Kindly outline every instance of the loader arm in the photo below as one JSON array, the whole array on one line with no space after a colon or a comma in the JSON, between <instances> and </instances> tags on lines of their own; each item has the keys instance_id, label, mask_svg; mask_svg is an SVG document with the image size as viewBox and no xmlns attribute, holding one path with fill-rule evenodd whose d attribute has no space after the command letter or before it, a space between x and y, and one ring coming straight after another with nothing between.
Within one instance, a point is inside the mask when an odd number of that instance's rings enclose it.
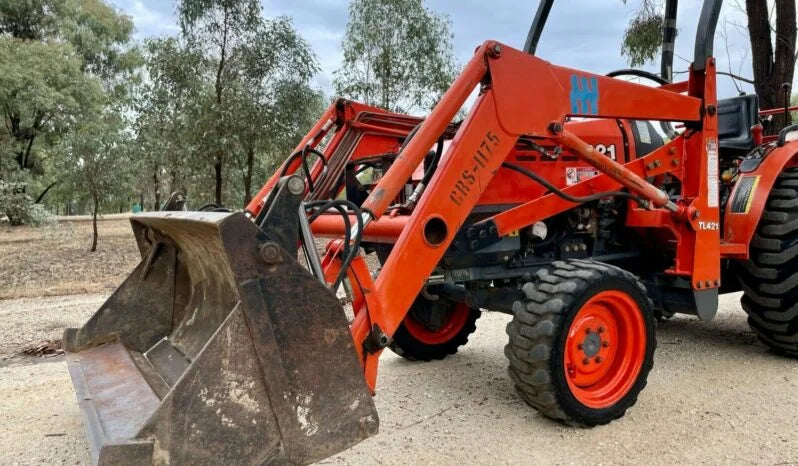
<instances>
[{"instance_id":1,"label":"loader arm","mask_svg":"<svg viewBox=\"0 0 798 466\"><path fill-rule=\"evenodd\" d=\"M427 189L403 229L375 284L375 291L382 308L380 318L355 321L354 335L370 334L377 330L391 337L487 186L521 135L546 138L567 147L601 171L603 175L570 187L574 190L593 191L589 186L620 184L659 207L667 207L654 217L646 213L640 213L639 226L670 228L679 240L680 259L671 273L692 276L695 289L716 288L719 284L719 231L701 231L696 221L717 222L718 208L707 202L711 179L707 178L707 145L717 138L715 127L708 121L715 117L703 111L704 105L714 99L714 71L693 73L689 96L557 66L491 40L481 46L445 95L373 190L362 206L367 232L370 222L379 220L459 108L476 85L480 84L480 93L467 117L460 127ZM633 161L626 167L598 154L578 137L561 129L566 117L620 118L680 121L694 129L648 160L659 168L664 160L670 163L665 170L684 180L688 188L678 203L671 202L665 194L644 179L648 175L642 161ZM487 235L498 237L574 206L566 202L545 203L545 197L499 215L480 225L487 226ZM692 165L702 167L695 173L684 173L683 168L687 152L703 160ZM367 359L379 355L376 351L365 355ZM366 374L371 384L376 377L372 374ZM670 219L665 225L659 223L663 217Z\"/></svg>"}]
</instances>

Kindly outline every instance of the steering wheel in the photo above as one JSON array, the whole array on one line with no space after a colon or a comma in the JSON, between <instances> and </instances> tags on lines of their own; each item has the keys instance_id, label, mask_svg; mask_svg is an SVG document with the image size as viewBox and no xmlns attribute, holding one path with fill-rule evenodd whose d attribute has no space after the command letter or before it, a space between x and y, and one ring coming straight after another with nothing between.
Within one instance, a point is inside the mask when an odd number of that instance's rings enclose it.
<instances>
[{"instance_id":1,"label":"steering wheel","mask_svg":"<svg viewBox=\"0 0 798 466\"><path fill-rule=\"evenodd\" d=\"M607 73L606 76L614 78L621 76L632 76L647 79L661 85L669 84L669 81L656 74L647 71L636 69L619 69ZM669 138L673 138L678 134L670 121L660 121L659 123L661 128Z\"/></svg>"}]
</instances>

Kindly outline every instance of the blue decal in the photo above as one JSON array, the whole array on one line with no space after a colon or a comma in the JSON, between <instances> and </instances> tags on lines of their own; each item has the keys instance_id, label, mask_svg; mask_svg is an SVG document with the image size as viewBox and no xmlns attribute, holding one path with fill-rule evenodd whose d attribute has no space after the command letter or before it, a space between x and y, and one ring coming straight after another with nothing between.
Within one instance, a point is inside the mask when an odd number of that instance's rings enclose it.
<instances>
[{"instance_id":1,"label":"blue decal","mask_svg":"<svg viewBox=\"0 0 798 466\"><path fill-rule=\"evenodd\" d=\"M572 114L589 115L598 115L598 100L599 96L598 83L596 77L579 76L575 74L571 76L571 82L570 101Z\"/></svg>"}]
</instances>

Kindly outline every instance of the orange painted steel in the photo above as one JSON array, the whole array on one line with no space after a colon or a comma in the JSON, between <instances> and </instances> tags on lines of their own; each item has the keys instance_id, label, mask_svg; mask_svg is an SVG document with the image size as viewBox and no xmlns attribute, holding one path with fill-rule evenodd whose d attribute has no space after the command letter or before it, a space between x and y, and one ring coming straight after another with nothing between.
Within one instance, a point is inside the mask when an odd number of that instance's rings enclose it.
<instances>
[{"instance_id":1,"label":"orange painted steel","mask_svg":"<svg viewBox=\"0 0 798 466\"><path fill-rule=\"evenodd\" d=\"M382 215L429 151L455 116L471 92L483 78L487 70L486 57L487 43L478 50L421 126L413 138L399 154L391 167L362 205L363 210L372 213L376 219Z\"/></svg>"},{"instance_id":2,"label":"orange painted steel","mask_svg":"<svg viewBox=\"0 0 798 466\"><path fill-rule=\"evenodd\" d=\"M778 177L786 167L798 166L798 140L773 149L769 154L754 171L741 174L730 194L724 217L724 242L739 245L735 250L728 252L728 256L741 259L747 259L749 254L748 247L753 239L755 230L765 208L768 196ZM735 212L732 206L732 202L746 179L753 182L753 191L749 196L747 205L743 212Z\"/></svg>"},{"instance_id":3,"label":"orange painted steel","mask_svg":"<svg viewBox=\"0 0 798 466\"><path fill-rule=\"evenodd\" d=\"M438 166L438 175L433 178L426 193L418 204L377 278L376 284L381 303L391 303L386 310L385 319L380 326L387 334L392 335L402 320L432 271L439 261L507 154L514 145L517 137L503 131L497 120L492 90L488 90L478 98L472 111L461 126L446 155Z\"/></svg>"},{"instance_id":4,"label":"orange painted steel","mask_svg":"<svg viewBox=\"0 0 798 466\"><path fill-rule=\"evenodd\" d=\"M499 236L505 236L512 232L574 207L576 204L550 193L505 211L492 217L485 221L492 221L497 227ZM681 162L683 137L679 136L673 141L644 157L633 160L623 165L623 169L639 178L656 176L665 173L674 173L679 169L679 165L672 162L675 160ZM612 178L607 173L602 173L594 177L561 189L565 194L578 197L586 196L598 193L616 190L621 187L621 183ZM528 184L534 183L529 179Z\"/></svg>"},{"instance_id":5,"label":"orange painted steel","mask_svg":"<svg viewBox=\"0 0 798 466\"><path fill-rule=\"evenodd\" d=\"M642 312L633 298L624 292L617 290L607 290L594 295L579 309L572 322L565 339L563 359L568 387L576 399L584 405L596 409L606 408L614 405L629 393L643 365L647 342L646 326Z\"/></svg>"},{"instance_id":6,"label":"orange painted steel","mask_svg":"<svg viewBox=\"0 0 798 466\"><path fill-rule=\"evenodd\" d=\"M721 247L718 231L704 227L718 221L718 207L713 197L716 186L717 115L706 108L716 105L714 59L708 59L705 71L691 71L687 82L654 88L558 66L491 40L481 45L455 82L377 182L369 186L370 193L361 206L370 215L363 233L366 241L395 243L374 284L364 265L356 261L347 269L347 277L366 292L356 292L352 332L369 385L373 390L380 348L367 349L376 332L391 337L469 215L477 205L516 205L485 220L494 224L500 237L569 209L575 205L504 169L501 176L513 182L509 191L491 182L506 160L542 171L547 179L558 177L566 162L547 158L541 150L566 149L561 157L597 168L598 174L561 189L572 196L585 196L626 187L653 202L649 211L630 201L626 221L627 227L654 229L669 239L676 249L673 267L665 272L690 278L695 290L719 287ZM318 134L335 123L337 131L322 152L330 161L342 146L346 160L354 166L401 143L420 119L393 114L360 104L340 102L321 119L301 145L318 143ZM383 216L390 205L402 197L406 186L476 86L480 94L441 157L437 170L410 215ZM685 133L643 157L636 156L628 123L619 119L676 121L685 123ZM317 236L343 236L344 221L336 216L321 215L311 226ZM672 203L663 192L647 181L667 174L683 183L681 197ZM328 274L336 274L340 263L340 242L338 249L329 248L323 265ZM602 133L621 148L612 153L615 162L592 147L602 141ZM724 254L739 253L739 248L727 239ZM343 147L347 132L358 135L352 146ZM364 124L358 118L366 112L380 116ZM571 116L605 120L568 121ZM585 136L592 127L598 132L593 140ZM252 203L262 202L262 192Z\"/></svg>"},{"instance_id":7,"label":"orange painted steel","mask_svg":"<svg viewBox=\"0 0 798 466\"><path fill-rule=\"evenodd\" d=\"M562 130L557 139L581 156L580 157L620 184L650 201L657 207L665 207L670 201L668 195L622 165L599 153L595 148L567 130Z\"/></svg>"},{"instance_id":8,"label":"orange painted steel","mask_svg":"<svg viewBox=\"0 0 798 466\"><path fill-rule=\"evenodd\" d=\"M409 219L408 215L401 215L397 216L384 216L378 220L369 223L366 227L363 233L363 241L382 243L394 243L396 241L407 224ZM333 238L339 238L343 237L346 231L343 219L340 215L334 214L325 214L318 217L311 225L312 230L315 236ZM356 220L354 215L350 215L350 225L356 224Z\"/></svg>"}]
</instances>

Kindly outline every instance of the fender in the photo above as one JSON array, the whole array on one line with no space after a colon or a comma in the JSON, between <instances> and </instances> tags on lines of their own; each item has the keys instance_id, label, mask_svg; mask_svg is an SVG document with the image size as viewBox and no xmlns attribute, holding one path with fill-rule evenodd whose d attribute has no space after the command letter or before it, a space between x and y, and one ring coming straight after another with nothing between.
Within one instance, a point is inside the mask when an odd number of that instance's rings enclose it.
<instances>
[{"instance_id":1,"label":"fender","mask_svg":"<svg viewBox=\"0 0 798 466\"><path fill-rule=\"evenodd\" d=\"M749 255L749 247L765 207L768 196L777 178L785 168L798 165L798 140L773 149L764 159L755 170L745 173L741 173L729 197L725 210L723 239L725 243L744 245L743 249L727 256L739 259L747 259Z\"/></svg>"}]
</instances>

